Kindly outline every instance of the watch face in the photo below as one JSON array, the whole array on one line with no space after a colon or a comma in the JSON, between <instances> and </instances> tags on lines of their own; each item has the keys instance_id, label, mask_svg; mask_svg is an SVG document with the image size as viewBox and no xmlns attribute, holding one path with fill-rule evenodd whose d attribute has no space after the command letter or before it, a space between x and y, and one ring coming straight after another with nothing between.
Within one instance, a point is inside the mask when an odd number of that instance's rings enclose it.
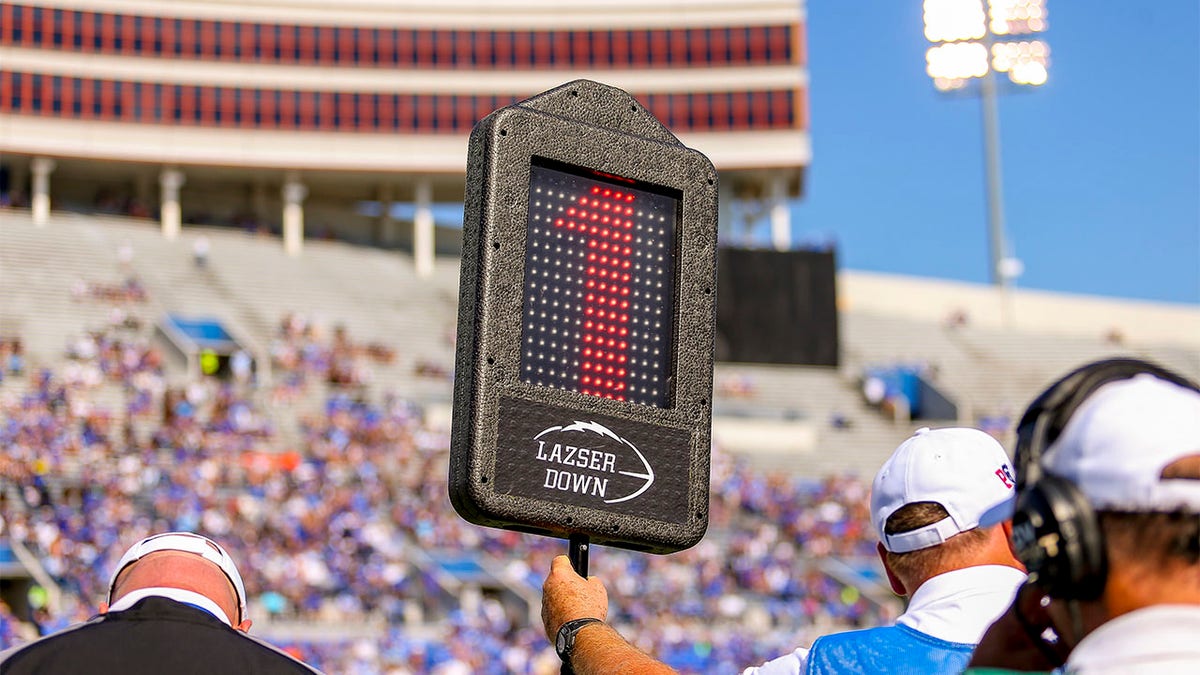
<instances>
[{"instance_id":1,"label":"watch face","mask_svg":"<svg viewBox=\"0 0 1200 675\"><path fill-rule=\"evenodd\" d=\"M566 649L568 641L567 637L561 630L557 636L556 643L556 651L560 653L560 654Z\"/></svg>"}]
</instances>

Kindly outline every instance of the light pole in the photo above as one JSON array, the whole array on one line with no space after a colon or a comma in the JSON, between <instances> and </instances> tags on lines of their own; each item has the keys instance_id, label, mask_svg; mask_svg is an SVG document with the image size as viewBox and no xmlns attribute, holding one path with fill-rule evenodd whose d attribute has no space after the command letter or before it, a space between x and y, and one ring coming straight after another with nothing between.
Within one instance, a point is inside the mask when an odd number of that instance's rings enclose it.
<instances>
[{"instance_id":1,"label":"light pole","mask_svg":"<svg viewBox=\"0 0 1200 675\"><path fill-rule=\"evenodd\" d=\"M1027 36L1046 30L1045 0L986 0L986 15L983 0L924 0L925 37L933 44L926 52L927 71L939 91L945 92L977 90L981 100L984 148L989 248L989 279L1000 289L1004 324L1008 324L1008 288L1012 280L1020 274L1020 262L1008 255L1005 232L1000 146L997 73L1006 73L1009 81L1016 85L1038 86L1046 82L1049 50L1042 40L1012 40L1011 36Z\"/></svg>"}]
</instances>

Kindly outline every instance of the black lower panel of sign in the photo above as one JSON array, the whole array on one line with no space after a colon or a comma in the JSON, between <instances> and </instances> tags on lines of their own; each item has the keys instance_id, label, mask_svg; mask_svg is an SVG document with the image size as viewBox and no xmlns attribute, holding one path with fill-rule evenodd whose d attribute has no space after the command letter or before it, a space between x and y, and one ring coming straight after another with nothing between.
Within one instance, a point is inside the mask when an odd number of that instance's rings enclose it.
<instances>
[{"instance_id":1,"label":"black lower panel of sign","mask_svg":"<svg viewBox=\"0 0 1200 675\"><path fill-rule=\"evenodd\" d=\"M688 523L690 435L689 431L501 396L499 408L495 474L495 488L497 493L679 524Z\"/></svg>"}]
</instances>

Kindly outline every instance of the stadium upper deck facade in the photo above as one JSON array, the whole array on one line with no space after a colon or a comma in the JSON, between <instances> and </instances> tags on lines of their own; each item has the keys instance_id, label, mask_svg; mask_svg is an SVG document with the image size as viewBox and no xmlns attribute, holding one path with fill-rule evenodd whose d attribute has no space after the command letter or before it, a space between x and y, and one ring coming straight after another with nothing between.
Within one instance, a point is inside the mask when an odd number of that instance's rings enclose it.
<instances>
[{"instance_id":1,"label":"stadium upper deck facade","mask_svg":"<svg viewBox=\"0 0 1200 675\"><path fill-rule=\"evenodd\" d=\"M306 212L346 237L386 245L408 235L353 211L353 203L407 201L414 205L412 244L417 251L433 249L431 203L462 199L467 137L474 124L491 111L572 79L587 77L626 89L685 143L706 153L720 170L725 194L768 200L777 228L786 218L783 199L800 195L810 155L804 13L802 0L439 0L172 0L25 0L0 3L0 151L17 195L25 187L36 219L48 218L50 197L83 200L82 187L116 182L161 217L168 237L196 212L220 221L244 211L279 226L289 250L300 251Z\"/></svg>"}]
</instances>

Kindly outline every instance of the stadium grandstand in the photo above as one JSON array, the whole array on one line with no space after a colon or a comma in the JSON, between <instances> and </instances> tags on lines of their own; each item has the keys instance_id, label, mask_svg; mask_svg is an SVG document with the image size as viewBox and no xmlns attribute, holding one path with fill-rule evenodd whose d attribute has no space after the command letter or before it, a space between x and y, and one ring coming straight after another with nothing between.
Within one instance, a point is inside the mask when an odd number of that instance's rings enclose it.
<instances>
[{"instance_id":1,"label":"stadium grandstand","mask_svg":"<svg viewBox=\"0 0 1200 675\"><path fill-rule=\"evenodd\" d=\"M450 507L446 484L459 274L458 244L467 132L489 111L582 75L627 89L689 146L704 150L721 172L723 236L728 240L750 213L770 221L778 248L788 249L786 200L802 196L809 157L802 1L653 0L561 3L540 0L411 2L407 0L80 1L0 2L0 622L0 649L88 618L124 545L153 531L194 528L226 543L245 575L256 632L331 673L551 673L559 667L536 618L541 580L563 541L468 525ZM960 424L983 427L1011 447L1014 415L1060 372L1090 358L1133 354L1200 378L1200 313L1190 307L1014 290L1004 306L991 287L837 269L832 327L839 354L834 364L718 362L714 379L710 530L695 548L663 557L599 548L592 569L611 581L615 624L684 673L735 672L834 629L885 623L901 610L876 564L866 502L871 474L915 427Z\"/></svg>"},{"instance_id":2,"label":"stadium grandstand","mask_svg":"<svg viewBox=\"0 0 1200 675\"><path fill-rule=\"evenodd\" d=\"M703 148L719 169L730 205L736 192L769 201L781 232L788 230L785 201L799 194L809 152L802 5L792 0L762 1L745 6L709 0L579 2L566 11L550 0L508 2L355 0L337 5L306 0L139 2L0 2L1 113L0 140L11 185L32 187L9 198L29 202L39 223L46 220L52 193L57 205L159 216L165 237L176 237L183 223L213 223L279 233L288 252L298 254L305 238L315 236L410 249L425 274L443 237L456 247L456 234L438 232L435 204L462 202L467 133L485 114L577 77L592 77L629 91L689 146Z\"/></svg>"}]
</instances>

